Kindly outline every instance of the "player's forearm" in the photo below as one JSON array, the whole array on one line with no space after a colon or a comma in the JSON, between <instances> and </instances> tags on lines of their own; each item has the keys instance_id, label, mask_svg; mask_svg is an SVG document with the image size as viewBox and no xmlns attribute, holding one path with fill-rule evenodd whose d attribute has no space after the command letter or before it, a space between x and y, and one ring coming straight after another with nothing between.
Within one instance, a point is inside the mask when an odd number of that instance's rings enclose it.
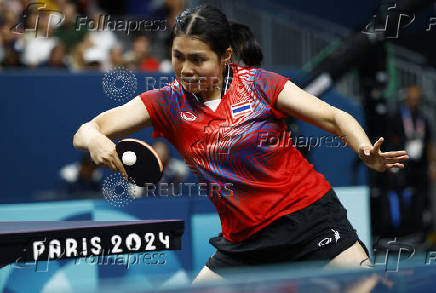
<instances>
[{"instance_id":1,"label":"player's forearm","mask_svg":"<svg viewBox=\"0 0 436 293\"><path fill-rule=\"evenodd\" d=\"M352 149L357 153L359 153L359 146L365 145L372 146L371 142L365 132L356 119L349 114L341 110L337 109L335 112L336 130L336 135L340 138Z\"/></svg>"},{"instance_id":2,"label":"player's forearm","mask_svg":"<svg viewBox=\"0 0 436 293\"><path fill-rule=\"evenodd\" d=\"M94 138L98 136L104 135L100 132L98 125L92 121L87 123L86 123L81 126L76 133L73 138L73 145L77 150L82 151L88 151L89 142Z\"/></svg>"}]
</instances>

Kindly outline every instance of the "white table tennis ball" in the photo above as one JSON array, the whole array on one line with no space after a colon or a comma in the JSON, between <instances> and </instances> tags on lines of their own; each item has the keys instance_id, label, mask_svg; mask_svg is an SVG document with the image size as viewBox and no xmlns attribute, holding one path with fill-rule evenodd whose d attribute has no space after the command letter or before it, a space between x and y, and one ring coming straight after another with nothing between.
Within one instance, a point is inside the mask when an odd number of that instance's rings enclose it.
<instances>
[{"instance_id":1,"label":"white table tennis ball","mask_svg":"<svg viewBox=\"0 0 436 293\"><path fill-rule=\"evenodd\" d=\"M131 166L135 164L136 162L136 155L135 153L131 151L126 151L128 152L124 152L122 156L122 161L124 165Z\"/></svg>"}]
</instances>

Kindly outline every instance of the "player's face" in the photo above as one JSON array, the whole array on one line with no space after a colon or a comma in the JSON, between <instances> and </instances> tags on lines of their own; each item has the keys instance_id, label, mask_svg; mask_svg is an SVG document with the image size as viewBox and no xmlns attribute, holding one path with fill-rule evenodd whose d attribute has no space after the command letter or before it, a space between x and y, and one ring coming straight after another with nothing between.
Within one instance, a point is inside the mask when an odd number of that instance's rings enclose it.
<instances>
[{"instance_id":1,"label":"player's face","mask_svg":"<svg viewBox=\"0 0 436 293\"><path fill-rule=\"evenodd\" d=\"M195 94L207 94L212 92L218 90L221 84L224 63L214 51L210 47L206 42L194 37L183 35L181 35L174 38L172 49L172 64L177 78L184 88L188 91Z\"/></svg>"}]
</instances>

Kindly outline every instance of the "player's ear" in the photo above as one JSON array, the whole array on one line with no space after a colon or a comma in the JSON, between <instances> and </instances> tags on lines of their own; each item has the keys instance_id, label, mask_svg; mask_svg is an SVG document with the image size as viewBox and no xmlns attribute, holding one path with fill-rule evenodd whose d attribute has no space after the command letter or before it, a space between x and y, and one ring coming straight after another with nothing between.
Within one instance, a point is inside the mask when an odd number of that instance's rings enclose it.
<instances>
[{"instance_id":1,"label":"player's ear","mask_svg":"<svg viewBox=\"0 0 436 293\"><path fill-rule=\"evenodd\" d=\"M232 48L230 47L226 49L226 51L221 59L223 64L224 64L228 63L231 59L232 55Z\"/></svg>"}]
</instances>

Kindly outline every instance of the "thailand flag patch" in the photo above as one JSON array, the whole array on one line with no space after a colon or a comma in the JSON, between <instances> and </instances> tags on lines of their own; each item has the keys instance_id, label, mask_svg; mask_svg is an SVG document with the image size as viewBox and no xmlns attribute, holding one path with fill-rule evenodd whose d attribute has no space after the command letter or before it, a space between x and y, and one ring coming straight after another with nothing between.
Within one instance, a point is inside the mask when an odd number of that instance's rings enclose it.
<instances>
[{"instance_id":1,"label":"thailand flag patch","mask_svg":"<svg viewBox=\"0 0 436 293\"><path fill-rule=\"evenodd\" d=\"M241 102L231 105L231 107L232 117L235 119L245 115L252 112L252 106L250 101L243 101L245 102Z\"/></svg>"}]
</instances>

